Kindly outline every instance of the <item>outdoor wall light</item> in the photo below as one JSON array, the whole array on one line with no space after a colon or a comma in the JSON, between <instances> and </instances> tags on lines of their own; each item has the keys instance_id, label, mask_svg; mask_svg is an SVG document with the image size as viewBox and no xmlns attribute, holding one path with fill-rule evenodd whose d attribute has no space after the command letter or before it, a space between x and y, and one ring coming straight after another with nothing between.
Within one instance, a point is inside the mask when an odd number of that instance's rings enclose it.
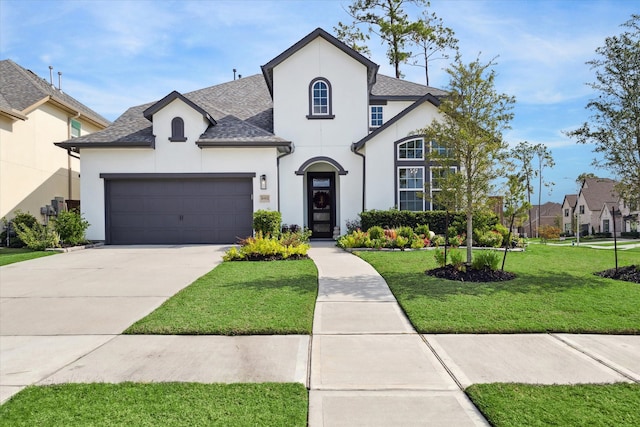
<instances>
[{"instance_id":1,"label":"outdoor wall light","mask_svg":"<svg viewBox=\"0 0 640 427\"><path fill-rule=\"evenodd\" d=\"M267 188L267 183L266 174L265 176L264 174L260 176L260 189L262 190L266 190Z\"/></svg>"}]
</instances>

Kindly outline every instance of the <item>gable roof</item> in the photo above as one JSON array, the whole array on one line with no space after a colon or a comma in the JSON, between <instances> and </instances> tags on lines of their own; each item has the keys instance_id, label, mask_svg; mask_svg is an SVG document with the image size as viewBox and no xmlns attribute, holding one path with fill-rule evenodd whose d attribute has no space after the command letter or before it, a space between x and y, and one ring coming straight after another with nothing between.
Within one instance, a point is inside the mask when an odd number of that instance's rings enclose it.
<instances>
[{"instance_id":1,"label":"gable roof","mask_svg":"<svg viewBox=\"0 0 640 427\"><path fill-rule=\"evenodd\" d=\"M448 95L445 91L435 88L412 82L384 75L378 74L376 82L371 91L370 100L393 100L397 101L406 100L417 100L426 94L430 94L437 98Z\"/></svg>"},{"instance_id":2,"label":"gable roof","mask_svg":"<svg viewBox=\"0 0 640 427\"><path fill-rule=\"evenodd\" d=\"M564 206L565 202L572 208L575 209L575 206L577 201L578 195L576 194L572 194L568 195L565 195L564 198L562 205Z\"/></svg>"},{"instance_id":3,"label":"gable roof","mask_svg":"<svg viewBox=\"0 0 640 427\"><path fill-rule=\"evenodd\" d=\"M586 178L582 186L580 193L584 198L589 210L594 211L599 211L605 202L616 202L619 197L614 188L616 181L608 178Z\"/></svg>"},{"instance_id":4,"label":"gable roof","mask_svg":"<svg viewBox=\"0 0 640 427\"><path fill-rule=\"evenodd\" d=\"M57 106L74 114L80 114L80 117L102 128L106 127L111 122L69 95L51 85L31 71L24 68L9 59L0 60L0 111L16 119L26 120L26 115L44 102L51 102Z\"/></svg>"},{"instance_id":5,"label":"gable roof","mask_svg":"<svg viewBox=\"0 0 640 427\"><path fill-rule=\"evenodd\" d=\"M57 143L56 145L65 148L106 147L153 147L155 139L150 121L144 115L149 116L174 99L180 98L197 110L209 115L211 124L196 142L199 146L232 145L290 146L290 142L273 135L273 113L272 102L262 77L258 74L183 94L174 91L159 101L130 108L111 125L107 129L84 136Z\"/></svg>"},{"instance_id":6,"label":"gable roof","mask_svg":"<svg viewBox=\"0 0 640 427\"><path fill-rule=\"evenodd\" d=\"M367 141L371 140L405 116L419 106L426 102L429 102L437 107L440 105L440 100L430 93L428 93L421 97L394 117L360 140L352 144L352 152L361 149L365 145Z\"/></svg>"},{"instance_id":7,"label":"gable roof","mask_svg":"<svg viewBox=\"0 0 640 427\"><path fill-rule=\"evenodd\" d=\"M348 46L321 28L317 28L292 46L261 67L270 95L273 96L273 69L278 65L283 62L308 44L312 41L319 37L330 43L354 59L362 64L367 68L368 86L370 91L375 82L379 66L358 52Z\"/></svg>"},{"instance_id":8,"label":"gable roof","mask_svg":"<svg viewBox=\"0 0 640 427\"><path fill-rule=\"evenodd\" d=\"M198 105L188 99L178 92L174 90L169 94L154 104L143 111L143 115L147 120L153 121L153 115L176 99L180 100L201 114L204 118L210 122L210 124L215 125L216 123L215 121L208 112L204 110Z\"/></svg>"}]
</instances>

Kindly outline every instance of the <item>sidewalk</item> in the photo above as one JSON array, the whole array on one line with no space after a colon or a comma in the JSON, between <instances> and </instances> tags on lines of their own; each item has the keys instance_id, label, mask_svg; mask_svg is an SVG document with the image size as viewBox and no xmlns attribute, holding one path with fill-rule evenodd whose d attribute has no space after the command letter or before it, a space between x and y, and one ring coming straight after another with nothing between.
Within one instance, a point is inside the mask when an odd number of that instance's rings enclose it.
<instances>
[{"instance_id":1,"label":"sidewalk","mask_svg":"<svg viewBox=\"0 0 640 427\"><path fill-rule=\"evenodd\" d=\"M422 337L415 332L384 281L370 265L356 257L337 248L315 244L309 253L319 269L319 292L314 321L311 358L309 426L363 426L424 425L463 426L488 425L426 344Z\"/></svg>"}]
</instances>

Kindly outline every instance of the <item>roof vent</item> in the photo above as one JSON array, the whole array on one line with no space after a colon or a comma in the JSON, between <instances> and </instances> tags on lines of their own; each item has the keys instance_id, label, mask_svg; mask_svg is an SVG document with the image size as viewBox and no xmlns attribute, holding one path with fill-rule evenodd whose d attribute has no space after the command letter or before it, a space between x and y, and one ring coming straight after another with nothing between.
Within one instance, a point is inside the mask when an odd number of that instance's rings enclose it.
<instances>
[{"instance_id":1,"label":"roof vent","mask_svg":"<svg viewBox=\"0 0 640 427\"><path fill-rule=\"evenodd\" d=\"M62 94L61 83L61 78L62 74L59 70L58 73L58 89Z\"/></svg>"}]
</instances>

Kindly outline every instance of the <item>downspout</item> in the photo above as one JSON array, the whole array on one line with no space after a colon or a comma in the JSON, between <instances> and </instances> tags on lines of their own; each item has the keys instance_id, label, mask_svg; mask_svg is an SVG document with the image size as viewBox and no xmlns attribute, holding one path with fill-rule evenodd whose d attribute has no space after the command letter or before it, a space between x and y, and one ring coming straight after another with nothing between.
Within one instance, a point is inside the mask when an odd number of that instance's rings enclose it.
<instances>
[{"instance_id":1,"label":"downspout","mask_svg":"<svg viewBox=\"0 0 640 427\"><path fill-rule=\"evenodd\" d=\"M366 187L365 183L366 173L366 159L364 154L360 153L357 151L355 143L354 142L351 146L351 151L355 154L361 157L363 162L362 173L362 208L361 212L365 212L365 203Z\"/></svg>"},{"instance_id":2,"label":"downspout","mask_svg":"<svg viewBox=\"0 0 640 427\"><path fill-rule=\"evenodd\" d=\"M277 196L278 200L277 207L278 212L280 212L280 190L281 192L280 183L280 159L291 154L293 154L295 147L292 142L290 150L281 155L277 156Z\"/></svg>"}]
</instances>

